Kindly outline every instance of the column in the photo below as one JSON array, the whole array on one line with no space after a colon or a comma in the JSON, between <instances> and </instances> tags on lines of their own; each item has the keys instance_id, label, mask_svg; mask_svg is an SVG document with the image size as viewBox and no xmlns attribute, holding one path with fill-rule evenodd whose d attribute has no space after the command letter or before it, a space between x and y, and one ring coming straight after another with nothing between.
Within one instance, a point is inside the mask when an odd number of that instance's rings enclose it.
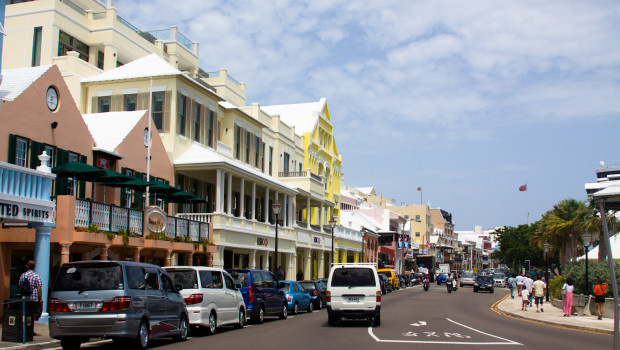
<instances>
[{"instance_id":1,"label":"column","mask_svg":"<svg viewBox=\"0 0 620 350\"><path fill-rule=\"evenodd\" d=\"M293 196L290 196L291 200L290 201L290 213L291 213L290 217L291 217L289 226L292 227L293 227L297 218L296 214L296 200L294 200Z\"/></svg>"},{"instance_id":2,"label":"column","mask_svg":"<svg viewBox=\"0 0 620 350\"><path fill-rule=\"evenodd\" d=\"M41 226L37 226L35 233L35 272L40 276L42 283L41 289L42 293L41 299L43 303L42 308L43 312L41 317L38 322L47 324L49 315L47 312L47 305L50 274L49 276L50 268L50 238L51 234L50 227Z\"/></svg>"},{"instance_id":3,"label":"column","mask_svg":"<svg viewBox=\"0 0 620 350\"><path fill-rule=\"evenodd\" d=\"M322 229L322 227L324 220L324 206L322 202L320 205L320 209L318 217L318 224Z\"/></svg>"},{"instance_id":4,"label":"column","mask_svg":"<svg viewBox=\"0 0 620 350\"><path fill-rule=\"evenodd\" d=\"M282 211L282 225L283 227L287 227L288 226L287 222L288 224L288 196L286 195L283 196Z\"/></svg>"},{"instance_id":5,"label":"column","mask_svg":"<svg viewBox=\"0 0 620 350\"><path fill-rule=\"evenodd\" d=\"M140 253L142 248L140 247L139 247L134 250L134 254L133 261L135 262L139 262L140 260Z\"/></svg>"},{"instance_id":6,"label":"column","mask_svg":"<svg viewBox=\"0 0 620 350\"><path fill-rule=\"evenodd\" d=\"M228 181L227 196L228 200L227 207L227 215L231 215L232 213L232 173L229 173L228 176Z\"/></svg>"},{"instance_id":7,"label":"column","mask_svg":"<svg viewBox=\"0 0 620 350\"><path fill-rule=\"evenodd\" d=\"M287 254L287 261L286 270L287 270L286 274L286 278L290 280L295 280L296 278L296 254L294 253L291 253Z\"/></svg>"},{"instance_id":8,"label":"column","mask_svg":"<svg viewBox=\"0 0 620 350\"><path fill-rule=\"evenodd\" d=\"M109 245L107 245L100 248L100 260L107 261L108 259L108 255Z\"/></svg>"},{"instance_id":9,"label":"column","mask_svg":"<svg viewBox=\"0 0 620 350\"><path fill-rule=\"evenodd\" d=\"M256 250L251 250L249 254L249 258L248 267L250 269L256 269Z\"/></svg>"},{"instance_id":10,"label":"column","mask_svg":"<svg viewBox=\"0 0 620 350\"><path fill-rule=\"evenodd\" d=\"M345 249L341 249L341 263L347 263L347 251Z\"/></svg>"},{"instance_id":11,"label":"column","mask_svg":"<svg viewBox=\"0 0 620 350\"><path fill-rule=\"evenodd\" d=\"M223 200L222 196L223 176L223 172L221 169L217 169L216 174L216 192L215 197L216 203L216 207L215 212L219 213L223 212Z\"/></svg>"},{"instance_id":12,"label":"column","mask_svg":"<svg viewBox=\"0 0 620 350\"><path fill-rule=\"evenodd\" d=\"M254 221L256 220L256 182L253 182L252 185L252 208L251 220Z\"/></svg>"},{"instance_id":13,"label":"column","mask_svg":"<svg viewBox=\"0 0 620 350\"><path fill-rule=\"evenodd\" d=\"M71 244L69 243L64 242L60 244L61 246L61 256L60 263L61 265L69 262L70 260L70 248Z\"/></svg>"},{"instance_id":14,"label":"column","mask_svg":"<svg viewBox=\"0 0 620 350\"><path fill-rule=\"evenodd\" d=\"M115 46L111 44L104 44L104 71L107 71L116 68L117 62L117 50Z\"/></svg>"},{"instance_id":15,"label":"column","mask_svg":"<svg viewBox=\"0 0 620 350\"><path fill-rule=\"evenodd\" d=\"M264 255L264 259L263 257L265 264L265 270L270 271L269 253L269 251L264 251L263 253Z\"/></svg>"},{"instance_id":16,"label":"column","mask_svg":"<svg viewBox=\"0 0 620 350\"><path fill-rule=\"evenodd\" d=\"M193 258L194 252L191 252L187 254L186 266L193 266Z\"/></svg>"},{"instance_id":17,"label":"column","mask_svg":"<svg viewBox=\"0 0 620 350\"><path fill-rule=\"evenodd\" d=\"M325 273L325 255L324 251L319 251L318 264L318 278L323 278L327 277Z\"/></svg>"},{"instance_id":18,"label":"column","mask_svg":"<svg viewBox=\"0 0 620 350\"><path fill-rule=\"evenodd\" d=\"M166 252L164 266L171 266L171 256L172 252L171 250L167 250Z\"/></svg>"},{"instance_id":19,"label":"column","mask_svg":"<svg viewBox=\"0 0 620 350\"><path fill-rule=\"evenodd\" d=\"M311 221L311 201L310 197L308 197L307 202L306 214L307 224L307 229L310 229Z\"/></svg>"},{"instance_id":20,"label":"column","mask_svg":"<svg viewBox=\"0 0 620 350\"><path fill-rule=\"evenodd\" d=\"M267 223L269 222L269 215L271 207L270 209L269 205L269 190L268 186L265 190L264 209L263 209L265 217L265 218L264 222Z\"/></svg>"},{"instance_id":21,"label":"column","mask_svg":"<svg viewBox=\"0 0 620 350\"><path fill-rule=\"evenodd\" d=\"M245 201L245 179L243 178L241 178L240 189L240 212L239 217L244 217Z\"/></svg>"},{"instance_id":22,"label":"column","mask_svg":"<svg viewBox=\"0 0 620 350\"><path fill-rule=\"evenodd\" d=\"M311 249L308 249L304 251L305 256L304 257L304 280L308 280L312 279L311 272L311 266L312 260Z\"/></svg>"},{"instance_id":23,"label":"column","mask_svg":"<svg viewBox=\"0 0 620 350\"><path fill-rule=\"evenodd\" d=\"M223 268L224 248L223 246L218 246L217 249L217 254L214 258L213 256L213 267L219 268Z\"/></svg>"}]
</instances>

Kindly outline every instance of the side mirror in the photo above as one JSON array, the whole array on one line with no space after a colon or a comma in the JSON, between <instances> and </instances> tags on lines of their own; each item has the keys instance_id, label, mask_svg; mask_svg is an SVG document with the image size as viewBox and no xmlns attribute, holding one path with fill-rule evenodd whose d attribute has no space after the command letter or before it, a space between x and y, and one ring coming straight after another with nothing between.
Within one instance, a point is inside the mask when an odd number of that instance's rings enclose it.
<instances>
[{"instance_id":1,"label":"side mirror","mask_svg":"<svg viewBox=\"0 0 620 350\"><path fill-rule=\"evenodd\" d=\"M176 291L180 291L184 289L183 288L182 284L175 284L175 289Z\"/></svg>"},{"instance_id":2,"label":"side mirror","mask_svg":"<svg viewBox=\"0 0 620 350\"><path fill-rule=\"evenodd\" d=\"M243 288L242 287L241 283L236 283L235 286L237 289Z\"/></svg>"}]
</instances>

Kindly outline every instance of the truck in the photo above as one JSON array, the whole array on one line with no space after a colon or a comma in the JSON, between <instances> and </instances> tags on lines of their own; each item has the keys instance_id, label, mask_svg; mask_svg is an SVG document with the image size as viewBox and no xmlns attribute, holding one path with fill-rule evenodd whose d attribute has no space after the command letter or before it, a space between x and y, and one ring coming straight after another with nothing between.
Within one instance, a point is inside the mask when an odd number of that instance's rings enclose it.
<instances>
[{"instance_id":1,"label":"truck","mask_svg":"<svg viewBox=\"0 0 620 350\"><path fill-rule=\"evenodd\" d=\"M438 264L438 270L435 272L440 273L444 272L450 274L450 264Z\"/></svg>"}]
</instances>

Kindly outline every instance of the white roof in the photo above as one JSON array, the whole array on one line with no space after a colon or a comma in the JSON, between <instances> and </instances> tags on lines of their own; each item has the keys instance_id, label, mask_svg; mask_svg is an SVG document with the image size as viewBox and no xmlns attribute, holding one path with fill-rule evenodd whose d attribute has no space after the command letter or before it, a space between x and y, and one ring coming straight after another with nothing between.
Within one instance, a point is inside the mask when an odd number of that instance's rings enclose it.
<instances>
[{"instance_id":1,"label":"white roof","mask_svg":"<svg viewBox=\"0 0 620 350\"><path fill-rule=\"evenodd\" d=\"M326 103L326 98L321 98L318 102L295 104L265 106L261 106L262 110L271 115L279 115L281 121L290 126L294 126L297 133L301 134L311 132L314 130L318 122L318 115L323 109Z\"/></svg>"},{"instance_id":2,"label":"white roof","mask_svg":"<svg viewBox=\"0 0 620 350\"><path fill-rule=\"evenodd\" d=\"M277 185L293 192L297 192L295 188L261 172L243 163L228 158L208 148L194 144L180 156L174 160L173 165L176 166L184 165L199 166L203 166L215 163L225 164L236 168L260 178L269 183Z\"/></svg>"},{"instance_id":3,"label":"white roof","mask_svg":"<svg viewBox=\"0 0 620 350\"><path fill-rule=\"evenodd\" d=\"M2 82L0 86L0 99L9 101L13 101L18 97L29 87L53 66L51 65L45 65L45 66L22 68L2 70Z\"/></svg>"},{"instance_id":4,"label":"white roof","mask_svg":"<svg viewBox=\"0 0 620 350\"><path fill-rule=\"evenodd\" d=\"M124 65L104 72L100 74L89 77L83 78L81 82L98 82L139 78L144 78L160 76L180 75L184 74L182 72L171 65L164 59L156 54L151 54L135 60Z\"/></svg>"},{"instance_id":5,"label":"white roof","mask_svg":"<svg viewBox=\"0 0 620 350\"><path fill-rule=\"evenodd\" d=\"M144 116L147 111L141 110L139 111L109 112L105 113L84 114L83 118L92 136L96 143L97 148L110 152L114 152L118 145L122 143L125 138L134 128L140 119Z\"/></svg>"},{"instance_id":6,"label":"white roof","mask_svg":"<svg viewBox=\"0 0 620 350\"><path fill-rule=\"evenodd\" d=\"M357 211L340 211L340 221L339 219L341 225L352 229L360 231L363 227L367 229L372 231L377 232L381 229L381 224L371 217L361 212Z\"/></svg>"},{"instance_id":7,"label":"white roof","mask_svg":"<svg viewBox=\"0 0 620 350\"><path fill-rule=\"evenodd\" d=\"M614 234L610 239L610 246L612 247L611 252L612 250L612 256L614 260L620 259L620 239L619 234ZM598 260L599 249L599 245L588 251L588 260ZM577 258L578 261L585 259L585 254ZM602 234L601 233L601 239L604 239Z\"/></svg>"},{"instance_id":8,"label":"white roof","mask_svg":"<svg viewBox=\"0 0 620 350\"><path fill-rule=\"evenodd\" d=\"M357 187L358 191L366 195L371 195L374 190L374 187Z\"/></svg>"}]
</instances>

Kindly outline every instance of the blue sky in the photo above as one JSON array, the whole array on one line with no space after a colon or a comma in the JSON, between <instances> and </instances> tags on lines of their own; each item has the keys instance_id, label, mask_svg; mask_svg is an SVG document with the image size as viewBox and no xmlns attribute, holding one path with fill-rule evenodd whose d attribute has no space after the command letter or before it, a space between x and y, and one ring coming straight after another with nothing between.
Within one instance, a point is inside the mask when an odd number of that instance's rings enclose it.
<instances>
[{"instance_id":1,"label":"blue sky","mask_svg":"<svg viewBox=\"0 0 620 350\"><path fill-rule=\"evenodd\" d=\"M265 105L312 102L326 96L347 185L363 187L374 186L378 193L399 203L420 203L417 187L422 185L424 202L451 212L457 230L472 230L475 224L488 228L507 225L515 226L526 222L526 194L517 188L527 182L531 223L563 198L585 199L584 183L594 180L599 161L620 165L620 4L615 1L398 1L394 0L242 1L185 0L181 2L115 0L120 15L142 30L163 29L175 24L189 38L200 43L201 68L212 72L225 67L234 78L246 83L247 102Z\"/></svg>"}]
</instances>

